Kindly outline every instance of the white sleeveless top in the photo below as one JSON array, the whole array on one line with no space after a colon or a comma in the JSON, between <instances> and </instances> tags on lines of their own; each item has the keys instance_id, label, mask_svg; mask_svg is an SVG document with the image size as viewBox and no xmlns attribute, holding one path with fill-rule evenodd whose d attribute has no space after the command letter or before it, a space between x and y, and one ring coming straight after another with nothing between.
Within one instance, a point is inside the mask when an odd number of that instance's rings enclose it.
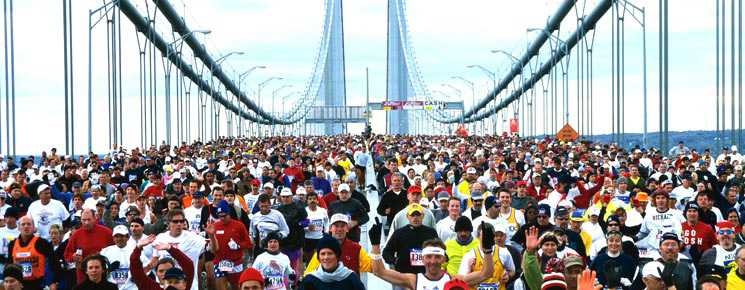
<instances>
[{"instance_id":1,"label":"white sleeveless top","mask_svg":"<svg viewBox=\"0 0 745 290\"><path fill-rule=\"evenodd\" d=\"M451 280L450 276L446 273L443 273L442 277L438 280L431 280L426 277L423 273L418 273L416 276L416 290L443 290L446 283Z\"/></svg>"},{"instance_id":2,"label":"white sleeveless top","mask_svg":"<svg viewBox=\"0 0 745 290\"><path fill-rule=\"evenodd\" d=\"M714 264L717 265L727 268L729 264L736 260L736 255L738 247L734 247L733 251L728 251L721 246L720 245L716 245L712 247L716 249L716 259Z\"/></svg>"}]
</instances>

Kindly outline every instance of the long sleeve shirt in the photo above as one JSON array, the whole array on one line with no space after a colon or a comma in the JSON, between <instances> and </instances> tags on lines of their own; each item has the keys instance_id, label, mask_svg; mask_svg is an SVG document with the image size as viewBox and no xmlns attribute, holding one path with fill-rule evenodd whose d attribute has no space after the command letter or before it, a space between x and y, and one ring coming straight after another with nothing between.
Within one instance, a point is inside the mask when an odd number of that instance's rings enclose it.
<instances>
[{"instance_id":1,"label":"long sleeve shirt","mask_svg":"<svg viewBox=\"0 0 745 290\"><path fill-rule=\"evenodd\" d=\"M112 235L112 231L105 227L97 224L96 223L90 231L83 228L78 229L70 236L68 244L65 250L65 261L69 262L73 262L73 256L79 246L82 250L82 257L84 258L90 255L98 253L104 248L114 244L114 241ZM85 278L82 272L78 272L77 279L79 283Z\"/></svg>"},{"instance_id":2,"label":"long sleeve shirt","mask_svg":"<svg viewBox=\"0 0 745 290\"><path fill-rule=\"evenodd\" d=\"M425 226L415 227L408 225L399 229L395 230L385 247L382 254L384 259L387 263L393 264L396 271L403 273L424 273L425 269L421 259L421 251L423 242L429 239L438 238L437 233L433 228ZM412 256L419 259L414 261L410 260Z\"/></svg>"},{"instance_id":3,"label":"long sleeve shirt","mask_svg":"<svg viewBox=\"0 0 745 290\"><path fill-rule=\"evenodd\" d=\"M140 259L142 249L136 246L130 257L130 270L132 275L132 279L139 288L144 290L155 289L159 290L163 289L160 284L148 277L143 270L143 265ZM194 273L194 269L193 262L182 252L178 249L173 247L167 251L177 262L181 266L185 276L186 287L183 289L191 289Z\"/></svg>"}]
</instances>

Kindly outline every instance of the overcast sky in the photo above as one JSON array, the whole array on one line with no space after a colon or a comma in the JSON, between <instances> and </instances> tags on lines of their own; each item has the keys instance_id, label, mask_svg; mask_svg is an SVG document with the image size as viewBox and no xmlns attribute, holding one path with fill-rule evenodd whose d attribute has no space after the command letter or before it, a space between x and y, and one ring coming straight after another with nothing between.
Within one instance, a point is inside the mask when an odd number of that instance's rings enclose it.
<instances>
[{"instance_id":1,"label":"overcast sky","mask_svg":"<svg viewBox=\"0 0 745 290\"><path fill-rule=\"evenodd\" d=\"M451 77L461 76L476 83L476 99L483 97L492 81L478 69L467 69L468 65L479 64L504 74L510 63L506 57L490 53L494 48L512 51L517 57L538 32L526 33L526 28L543 27L547 19L557 8L559 0L487 1L419 0L406 3L412 44L423 79L431 90L441 90L457 100L456 91L440 85L446 82L461 89L467 108L472 102L470 87ZM231 51L244 51L244 55L230 57L222 67L228 71L242 72L255 65L265 65L268 69L256 71L248 77L249 95L254 97L257 83L273 76L284 77L283 81L273 81L261 92L264 97L282 85L294 85L276 94L282 96L305 87L313 68L323 28L324 1L172 0L191 29L210 29L212 33L202 38L215 59ZM15 1L16 153L36 154L57 146L64 154L64 93L61 2L51 1ZM715 129L715 57L715 1L676 0L671 2L669 10L670 130ZM387 1L346 1L343 6L347 91L348 105L363 105L365 93L365 69L370 68L370 101L382 101L385 97L386 65ZM73 9L75 128L76 153L87 151L87 80L88 10L101 6L101 1L75 0ZM138 40L133 26L125 19L122 38L125 147L140 146ZM594 65L594 133L610 133L610 87L611 83L610 14L606 14L598 25L593 43ZM625 27L626 67L626 132L642 132L642 46L641 27L627 14ZM104 21L93 29L93 150L101 153L108 144L106 82L106 28ZM647 63L649 132L658 131L658 1L632 1L647 10ZM572 11L562 24L561 37L565 38L576 29L576 13L587 14L595 7L597 1L578 1L578 12ZM576 54L572 54L570 68L570 123L576 127ZM6 155L4 80L0 85L4 95L0 107L2 142L2 153ZM163 63L158 59L158 108L163 108ZM160 13L156 19L158 29L167 39L172 40L170 27ZM153 1L131 0L144 15L148 9L152 15ZM164 137L165 118L162 110L158 117L159 140ZM375 130L382 130L383 111L374 114ZM264 98L262 102L266 110L271 110L270 98ZM541 135L545 131L540 120L537 130ZM541 100L538 104L540 116L544 107ZM728 75L727 93L729 101L730 85ZM730 55L728 38L727 60ZM299 99L297 93L290 101ZM282 107L278 100L276 111Z\"/></svg>"}]
</instances>

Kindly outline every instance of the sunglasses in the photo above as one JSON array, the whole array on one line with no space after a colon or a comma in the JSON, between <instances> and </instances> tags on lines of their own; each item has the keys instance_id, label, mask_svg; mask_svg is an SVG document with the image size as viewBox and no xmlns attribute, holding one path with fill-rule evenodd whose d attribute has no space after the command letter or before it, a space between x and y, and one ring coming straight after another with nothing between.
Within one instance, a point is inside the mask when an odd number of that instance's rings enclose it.
<instances>
[{"instance_id":1,"label":"sunglasses","mask_svg":"<svg viewBox=\"0 0 745 290\"><path fill-rule=\"evenodd\" d=\"M726 230L719 230L717 233L721 235L728 234L732 234L733 232L733 230L732 229L728 229Z\"/></svg>"},{"instance_id":2,"label":"sunglasses","mask_svg":"<svg viewBox=\"0 0 745 290\"><path fill-rule=\"evenodd\" d=\"M188 222L184 219L179 219L177 220L175 219L170 221L173 223L185 223Z\"/></svg>"},{"instance_id":3,"label":"sunglasses","mask_svg":"<svg viewBox=\"0 0 745 290\"><path fill-rule=\"evenodd\" d=\"M541 215L537 216L537 218L548 218L548 216L544 215Z\"/></svg>"},{"instance_id":4,"label":"sunglasses","mask_svg":"<svg viewBox=\"0 0 745 290\"><path fill-rule=\"evenodd\" d=\"M615 223L610 223L606 225L610 227L611 226L619 226L619 224Z\"/></svg>"},{"instance_id":5,"label":"sunglasses","mask_svg":"<svg viewBox=\"0 0 745 290\"><path fill-rule=\"evenodd\" d=\"M568 217L559 217L556 219L563 221L567 220L570 218Z\"/></svg>"}]
</instances>

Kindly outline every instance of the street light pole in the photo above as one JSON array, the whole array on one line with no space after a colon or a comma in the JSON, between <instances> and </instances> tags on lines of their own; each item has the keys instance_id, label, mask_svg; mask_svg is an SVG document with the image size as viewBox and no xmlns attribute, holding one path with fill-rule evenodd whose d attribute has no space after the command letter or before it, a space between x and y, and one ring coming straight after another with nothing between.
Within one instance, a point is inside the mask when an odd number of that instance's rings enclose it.
<instances>
[{"instance_id":1,"label":"street light pole","mask_svg":"<svg viewBox=\"0 0 745 290\"><path fill-rule=\"evenodd\" d=\"M513 66L517 66L520 71L520 84L521 89L520 92L520 96L522 97L524 93L524 79L523 68L520 60L508 52L503 50L493 50L490 52L495 53L500 53L505 55L509 57L509 58L513 64ZM514 118L517 119L518 117L518 112L517 107L513 107ZM517 125L522 126L522 123Z\"/></svg>"},{"instance_id":2,"label":"street light pole","mask_svg":"<svg viewBox=\"0 0 745 290\"><path fill-rule=\"evenodd\" d=\"M238 78L238 83L239 89L242 93L241 86L245 78L252 72L256 69L264 69L267 67L265 66L255 66L240 74ZM238 131L242 133L242 124L245 119L238 122Z\"/></svg>"},{"instance_id":3,"label":"street light pole","mask_svg":"<svg viewBox=\"0 0 745 290\"><path fill-rule=\"evenodd\" d=\"M221 62L225 60L230 56L235 54L240 55L244 54L243 52L239 51L233 51L221 57L214 62L210 65L210 70L211 78L210 76L211 85L214 89L214 69L215 65L219 66ZM211 122L211 127L213 131L212 134L213 139L216 139L215 133L217 133L218 119L218 114L215 114L215 118L210 118ZM212 105L214 109L214 106L215 98L212 98ZM213 125L213 121L214 119L214 123Z\"/></svg>"},{"instance_id":4,"label":"street light pole","mask_svg":"<svg viewBox=\"0 0 745 290\"><path fill-rule=\"evenodd\" d=\"M470 65L466 67L469 68L478 68L486 74L491 78L493 85L493 89L497 88L496 87L496 73L491 71L480 65ZM494 102L492 118L493 122L493 134L496 134L497 126L496 110L497 104L497 96L496 91L494 97Z\"/></svg>"},{"instance_id":5,"label":"street light pole","mask_svg":"<svg viewBox=\"0 0 745 290\"><path fill-rule=\"evenodd\" d=\"M278 80L282 80L282 78L280 77L270 77L270 78L266 80L258 85L257 93L258 97L258 106L261 107L261 96L260 98L261 89L272 80L276 79ZM261 127L261 116L257 114L257 124L258 136L260 137L262 136Z\"/></svg>"},{"instance_id":6,"label":"street light pole","mask_svg":"<svg viewBox=\"0 0 745 290\"><path fill-rule=\"evenodd\" d=\"M282 89L286 87L292 87L292 85L284 85L276 89L272 92L272 114L276 114L275 107L275 98L277 93ZM272 136L275 136L275 122L273 118L272 123L271 132Z\"/></svg>"},{"instance_id":7,"label":"street light pole","mask_svg":"<svg viewBox=\"0 0 745 290\"><path fill-rule=\"evenodd\" d=\"M472 106L475 106L475 88L474 83L460 76L453 76L450 78L455 79L459 79L466 83L470 88L472 92ZM476 134L476 121L472 122L472 128L473 134Z\"/></svg>"},{"instance_id":8,"label":"street light pole","mask_svg":"<svg viewBox=\"0 0 745 290\"><path fill-rule=\"evenodd\" d=\"M542 28L530 28L526 30L529 32L534 31L540 31L545 34L550 38L563 45L563 50L565 55L566 63L566 70L568 71L569 67L570 55L568 51L568 46L566 42L546 30ZM569 120L568 104L569 94L569 80L568 75L565 79L565 101L564 99L565 105L565 119L563 123L568 124ZM566 71L563 73L566 74Z\"/></svg>"}]
</instances>

